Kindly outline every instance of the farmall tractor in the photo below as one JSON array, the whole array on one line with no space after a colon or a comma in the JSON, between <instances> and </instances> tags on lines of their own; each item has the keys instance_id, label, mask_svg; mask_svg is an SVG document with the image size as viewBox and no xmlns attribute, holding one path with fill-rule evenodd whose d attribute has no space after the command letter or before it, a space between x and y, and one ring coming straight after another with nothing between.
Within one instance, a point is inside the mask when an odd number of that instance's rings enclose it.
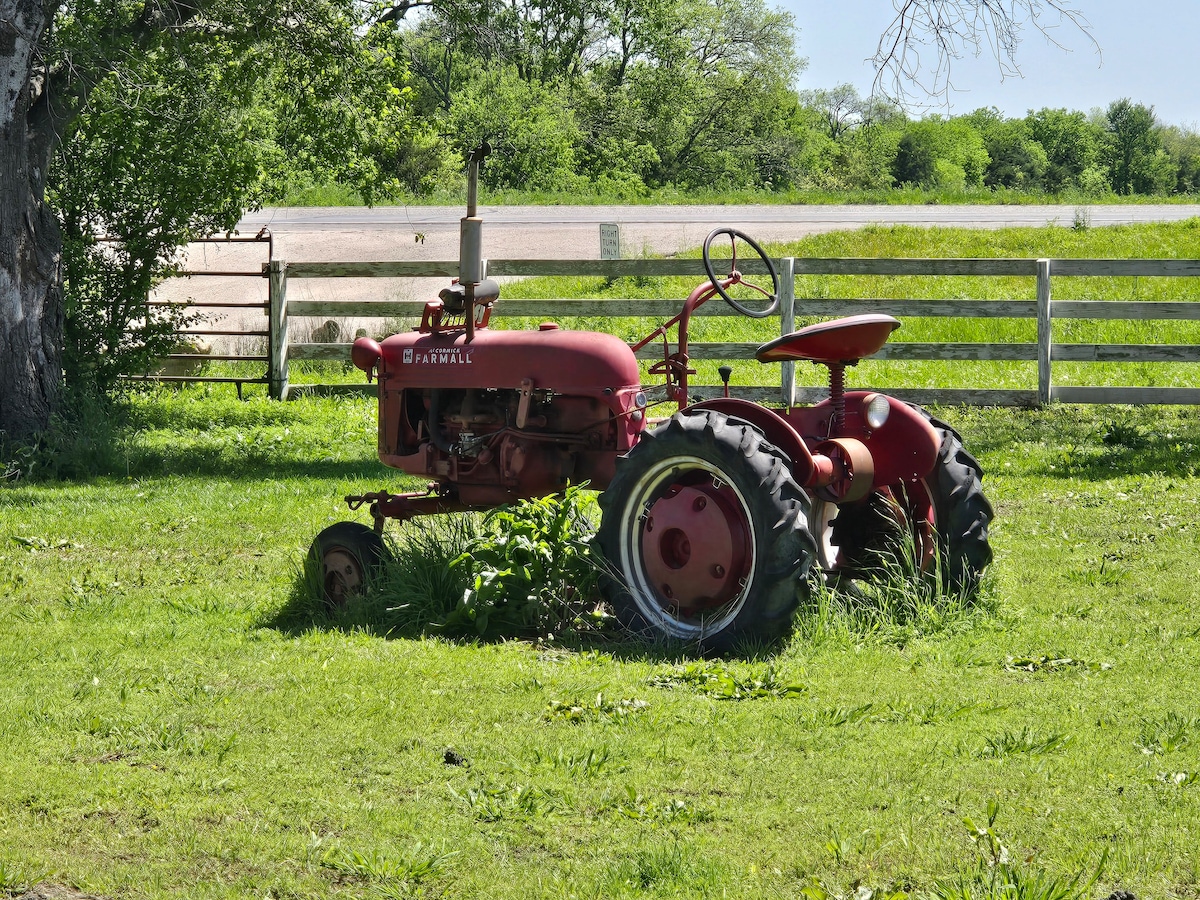
<instances>
[{"instance_id":1,"label":"farmall tractor","mask_svg":"<svg viewBox=\"0 0 1200 900\"><path fill-rule=\"evenodd\" d=\"M992 556L986 533L993 512L980 487L981 470L954 430L915 407L878 392L845 390L845 370L880 349L900 322L887 315L865 314L810 325L761 345L755 356L763 363L802 359L828 368L829 397L814 406L774 409L729 396L729 368L722 367L725 397L689 402L688 322L699 307L717 296L748 317L768 317L778 306L779 278L771 261L754 240L731 228L716 229L702 245L707 279L685 300L680 313L632 347L611 334L567 330L546 322L533 332L489 329L500 290L483 276L476 187L482 147L470 159L467 218L462 219L459 280L426 305L419 329L383 340L360 338L353 345L352 362L378 382L378 456L386 466L429 479L427 491L397 494L385 491L346 498L353 510L368 504L375 528L348 521L326 528L313 543L329 603L344 603L383 556L383 523L434 513L480 509L551 494L583 481L603 492L597 543L607 567L601 588L622 624L635 633L678 639L720 652L745 637L769 641L786 630L815 566L829 581L875 577L898 553L952 591L971 592ZM678 408L668 419L654 419L634 351L662 338L665 357L648 370L665 381L665 400ZM738 250L753 252L761 285L738 270ZM676 350L665 341L670 329L677 329Z\"/></svg>"}]
</instances>

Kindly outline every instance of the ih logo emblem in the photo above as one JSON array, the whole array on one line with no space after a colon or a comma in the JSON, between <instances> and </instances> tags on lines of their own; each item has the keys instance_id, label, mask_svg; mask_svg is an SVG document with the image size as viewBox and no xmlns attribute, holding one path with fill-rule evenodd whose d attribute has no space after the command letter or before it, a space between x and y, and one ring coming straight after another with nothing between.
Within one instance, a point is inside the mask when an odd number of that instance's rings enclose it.
<instances>
[{"instance_id":1,"label":"ih logo emblem","mask_svg":"<svg viewBox=\"0 0 1200 900\"><path fill-rule=\"evenodd\" d=\"M410 349L405 349L403 353L403 364L409 364L413 362L413 351L410 347Z\"/></svg>"}]
</instances>

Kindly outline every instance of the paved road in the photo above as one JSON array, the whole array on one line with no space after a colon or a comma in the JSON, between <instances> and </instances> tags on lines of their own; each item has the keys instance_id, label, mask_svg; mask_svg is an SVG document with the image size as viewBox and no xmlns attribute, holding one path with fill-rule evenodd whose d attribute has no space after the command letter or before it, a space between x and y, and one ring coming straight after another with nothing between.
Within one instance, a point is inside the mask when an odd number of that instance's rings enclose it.
<instances>
[{"instance_id":1,"label":"paved road","mask_svg":"<svg viewBox=\"0 0 1200 900\"><path fill-rule=\"evenodd\" d=\"M987 228L1073 224L1077 215L1086 215L1092 225L1172 221L1200 216L1200 205L885 206L881 205L841 206L706 206L567 206L483 207L485 255L494 258L598 257L599 248L598 224L611 222L621 226L623 255L636 256L644 250L667 254L698 245L709 230L721 224L738 227L765 241L793 240L809 234L881 224L936 225ZM239 228L245 234L268 226L291 259L301 248L308 259L377 259L400 253L400 258L444 259L457 257L457 230L463 207L382 207L374 208L272 208L245 216ZM332 251L359 255L329 256Z\"/></svg>"},{"instance_id":2,"label":"paved road","mask_svg":"<svg viewBox=\"0 0 1200 900\"><path fill-rule=\"evenodd\" d=\"M1200 205L1102 205L1080 206L1058 205L1014 206L984 205L955 206L933 205L909 206L872 205L586 206L480 207L480 216L497 227L587 225L611 222L632 225L661 224L688 224L709 225L731 221L748 225L784 226L820 230L860 227L869 224L946 225L980 227L1029 226L1072 223L1077 210L1086 210L1093 225L1179 220L1200 215ZM243 231L267 225L278 231L315 231L372 228L414 229L457 225L463 207L413 207L361 208L271 208L247 215L243 221Z\"/></svg>"}]
</instances>

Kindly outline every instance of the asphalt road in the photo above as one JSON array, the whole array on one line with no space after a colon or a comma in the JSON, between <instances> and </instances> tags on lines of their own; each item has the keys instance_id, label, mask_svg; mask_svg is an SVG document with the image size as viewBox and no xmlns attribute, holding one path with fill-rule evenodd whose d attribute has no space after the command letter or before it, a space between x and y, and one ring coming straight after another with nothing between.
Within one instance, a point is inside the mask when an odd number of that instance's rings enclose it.
<instances>
[{"instance_id":1,"label":"asphalt road","mask_svg":"<svg viewBox=\"0 0 1200 900\"><path fill-rule=\"evenodd\" d=\"M634 225L683 223L705 225L731 221L747 225L785 226L821 230L859 227L869 224L945 225L978 227L1029 226L1072 223L1076 210L1086 209L1094 225L1178 220L1200 215L1200 205L1096 205L1086 206L1052 205L1018 206L984 205L950 206L932 204L919 206L843 205L557 206L479 207L482 219L497 226L554 226L611 223ZM268 225L274 229L290 231L336 230L365 227L410 229L456 225L464 212L462 207L412 207L360 208L269 208L244 217L243 231Z\"/></svg>"},{"instance_id":2,"label":"asphalt road","mask_svg":"<svg viewBox=\"0 0 1200 900\"><path fill-rule=\"evenodd\" d=\"M809 234L881 224L990 228L1073 224L1077 215L1085 215L1092 226L1181 220L1200 215L1200 205L1160 205L918 206L785 206L560 206L483 207L485 255L491 258L596 258L599 254L599 223L620 225L623 256L638 256L643 250L667 254L698 245L714 226L735 226L764 241L792 240ZM290 259L301 250L308 259L379 259L378 251L403 252L398 258L456 259L458 226L463 207L413 207L361 208L270 208L245 216L238 230L248 234L268 226ZM331 249L368 255L332 257L325 254Z\"/></svg>"}]
</instances>

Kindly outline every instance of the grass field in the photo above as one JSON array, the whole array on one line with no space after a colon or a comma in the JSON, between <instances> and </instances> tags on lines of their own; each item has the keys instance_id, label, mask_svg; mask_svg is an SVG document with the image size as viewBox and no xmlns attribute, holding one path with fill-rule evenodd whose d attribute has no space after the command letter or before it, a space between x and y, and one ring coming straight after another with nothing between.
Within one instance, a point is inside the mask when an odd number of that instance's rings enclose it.
<instances>
[{"instance_id":1,"label":"grass field","mask_svg":"<svg viewBox=\"0 0 1200 900\"><path fill-rule=\"evenodd\" d=\"M1200 898L1200 529L1200 424L1191 410L1053 408L1042 412L942 410L982 460L997 514L985 601L975 609L895 621L830 607L804 616L784 646L718 662L609 638L477 642L315 614L302 596L301 560L314 533L346 514L343 494L404 485L374 461L374 407L364 400L312 399L286 404L224 399L226 387L137 398L99 434L105 472L81 479L7 482L0 495L0 892L45 879L112 897L772 897L1101 898L1118 887L1144 898Z\"/></svg>"},{"instance_id":2,"label":"grass field","mask_svg":"<svg viewBox=\"0 0 1200 900\"><path fill-rule=\"evenodd\" d=\"M377 464L373 402L327 397L273 405L253 386L239 403L227 384L139 395L58 435L55 453L6 459L0 513L0 895L46 879L110 897L718 897L1099 900L1119 888L1144 898L1200 898L1200 420L1193 409L940 410L984 464L996 557L978 605L869 610L824 593L783 645L723 660L696 660L676 648L630 643L605 633L483 642L445 633L404 598L330 619L308 597L301 564L313 535L349 514L340 498L350 493L415 487ZM952 233L892 228L821 237L773 252L815 256L1196 256L1197 222L1162 227ZM1032 365L971 371L946 364L863 364L851 379L861 384L1033 386ZM1028 296L1033 286L964 280L868 283L801 283L799 296ZM391 531L401 565L452 584L457 530L424 522ZM684 296L692 284L531 281L506 288L506 296ZM908 321L897 339L1030 340L1019 323ZM1196 299L1190 283L1143 280L1082 285L1088 299ZM1197 383L1190 367L1090 365L1095 383ZM1176 327L1129 336L1083 322L1077 340L1197 341L1200 335ZM736 319L703 321L714 339L753 340L758 334ZM362 374L327 365L296 369L304 380L353 380ZM774 368L741 363L734 383L777 378ZM622 334L646 322L602 323Z\"/></svg>"}]
</instances>

